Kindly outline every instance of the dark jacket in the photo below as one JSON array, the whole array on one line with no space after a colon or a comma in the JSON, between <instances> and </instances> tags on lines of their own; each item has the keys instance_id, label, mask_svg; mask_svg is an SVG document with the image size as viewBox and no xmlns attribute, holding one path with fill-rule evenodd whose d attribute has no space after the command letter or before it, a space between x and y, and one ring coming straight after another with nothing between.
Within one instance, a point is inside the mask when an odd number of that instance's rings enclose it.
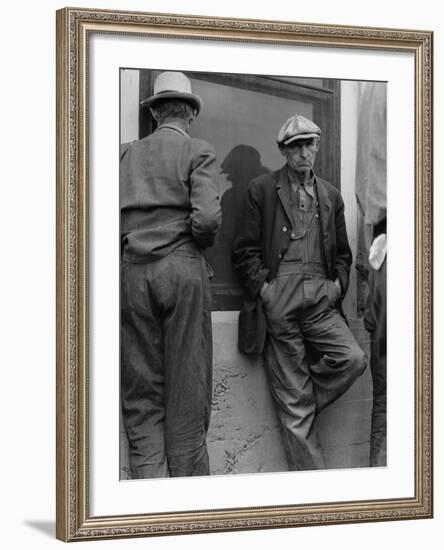
<instances>
[{"instance_id":1,"label":"dark jacket","mask_svg":"<svg viewBox=\"0 0 444 550\"><path fill-rule=\"evenodd\" d=\"M163 125L150 135L139 141L134 142L125 152L121 159L120 174L121 235L123 259L132 262L146 262L165 256L175 248L186 242L195 242L199 248L205 248L212 245L221 222L221 212L217 180L216 157L213 147L204 141L192 138L179 128L171 125Z\"/></svg>"},{"instance_id":2,"label":"dark jacket","mask_svg":"<svg viewBox=\"0 0 444 550\"><path fill-rule=\"evenodd\" d=\"M258 177L251 181L248 188L244 206L241 210L237 233L233 248L233 262L247 292L243 307L240 313L238 345L240 350L246 353L262 353L266 335L266 321L259 292L264 282L269 282L276 276L280 262L288 249L292 225L292 218L288 205L283 198L283 186L288 184L287 165L281 169ZM327 274L332 280L339 279L342 290L342 299L348 287L350 268L352 261L352 256L347 237L344 214L344 203L338 190L328 182L316 176L321 228L323 235L322 241Z\"/></svg>"}]
</instances>

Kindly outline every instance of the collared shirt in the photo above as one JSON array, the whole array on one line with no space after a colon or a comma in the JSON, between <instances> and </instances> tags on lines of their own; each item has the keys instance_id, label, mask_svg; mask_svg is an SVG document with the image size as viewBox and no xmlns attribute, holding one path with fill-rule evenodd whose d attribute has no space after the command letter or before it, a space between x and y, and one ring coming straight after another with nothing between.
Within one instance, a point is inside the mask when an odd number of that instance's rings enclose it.
<instances>
[{"instance_id":1,"label":"collared shirt","mask_svg":"<svg viewBox=\"0 0 444 550\"><path fill-rule=\"evenodd\" d=\"M317 202L315 184L315 175L311 170L310 179L302 183L296 178L288 168L288 178L291 189L290 190L290 205L294 205L303 210L311 210L313 206L313 201Z\"/></svg>"},{"instance_id":2,"label":"collared shirt","mask_svg":"<svg viewBox=\"0 0 444 550\"><path fill-rule=\"evenodd\" d=\"M292 225L291 232L288 232L290 239L289 247L283 259L283 263L291 262L299 264L298 269L300 272L302 264L306 270L324 274L325 271L321 248L319 215L317 211L317 202L316 179L312 171L311 176L307 182L302 183L294 178L288 169L287 176L289 184L285 186L286 190L282 196L284 201L289 205L292 215ZM288 269L287 265L284 269Z\"/></svg>"}]
</instances>

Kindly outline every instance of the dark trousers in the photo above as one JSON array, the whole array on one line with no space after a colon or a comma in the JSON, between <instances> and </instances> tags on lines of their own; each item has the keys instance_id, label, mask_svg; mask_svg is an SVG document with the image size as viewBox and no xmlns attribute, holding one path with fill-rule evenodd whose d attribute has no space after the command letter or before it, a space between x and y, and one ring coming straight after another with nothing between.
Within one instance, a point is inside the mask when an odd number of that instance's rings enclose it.
<instances>
[{"instance_id":1,"label":"dark trousers","mask_svg":"<svg viewBox=\"0 0 444 550\"><path fill-rule=\"evenodd\" d=\"M122 263L121 274L121 399L123 420L129 442L130 462L133 478L203 475L209 475L209 463L206 442L211 406L212 380L212 345L210 299L210 286L204 260L199 251L189 245L177 249L164 258L145 264Z\"/></svg>"},{"instance_id":2,"label":"dark trousers","mask_svg":"<svg viewBox=\"0 0 444 550\"><path fill-rule=\"evenodd\" d=\"M265 352L265 362L272 396L281 428L290 470L303 470L325 468L322 452L317 436L315 422L317 413L344 393L363 372L366 365L365 356L335 304L337 293L332 281L318 275L284 274L276 277L266 291L264 298L264 307L267 319L268 334ZM311 364L308 349L322 357L318 363Z\"/></svg>"},{"instance_id":3,"label":"dark trousers","mask_svg":"<svg viewBox=\"0 0 444 550\"><path fill-rule=\"evenodd\" d=\"M365 318L365 325L371 336L371 357L370 362L373 384L373 401L370 440L370 466L386 466L386 460L386 347L387 312L386 301L386 259L379 271L370 268L369 279L369 293Z\"/></svg>"}]
</instances>

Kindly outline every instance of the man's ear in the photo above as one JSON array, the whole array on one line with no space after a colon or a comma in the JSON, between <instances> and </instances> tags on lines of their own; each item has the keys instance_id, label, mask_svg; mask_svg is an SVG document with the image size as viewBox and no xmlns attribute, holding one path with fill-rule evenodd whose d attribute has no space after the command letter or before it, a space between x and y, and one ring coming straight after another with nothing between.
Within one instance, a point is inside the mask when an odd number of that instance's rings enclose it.
<instances>
[{"instance_id":1,"label":"man's ear","mask_svg":"<svg viewBox=\"0 0 444 550\"><path fill-rule=\"evenodd\" d=\"M278 148L282 156L286 157L285 148L286 147L282 144L278 144Z\"/></svg>"},{"instance_id":2,"label":"man's ear","mask_svg":"<svg viewBox=\"0 0 444 550\"><path fill-rule=\"evenodd\" d=\"M191 124L197 117L197 110L193 108L192 115L190 115L188 119L188 123Z\"/></svg>"},{"instance_id":3,"label":"man's ear","mask_svg":"<svg viewBox=\"0 0 444 550\"><path fill-rule=\"evenodd\" d=\"M318 152L319 150L320 143L320 139L316 139L315 145L316 145L315 151Z\"/></svg>"}]
</instances>

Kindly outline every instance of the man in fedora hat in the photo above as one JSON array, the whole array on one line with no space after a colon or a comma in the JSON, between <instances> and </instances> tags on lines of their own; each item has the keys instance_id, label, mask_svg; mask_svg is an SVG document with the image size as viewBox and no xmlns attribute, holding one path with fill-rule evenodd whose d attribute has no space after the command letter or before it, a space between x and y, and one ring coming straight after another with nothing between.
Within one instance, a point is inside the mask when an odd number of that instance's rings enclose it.
<instances>
[{"instance_id":1,"label":"man in fedora hat","mask_svg":"<svg viewBox=\"0 0 444 550\"><path fill-rule=\"evenodd\" d=\"M239 320L239 348L246 353L263 353L272 396L281 427L289 467L292 471L325 468L322 452L317 436L315 420L318 413L347 390L366 367L366 359L351 332L342 313L341 302L347 290L352 257L346 231L343 200L335 187L314 174L313 168L320 141L321 130L314 122L301 115L294 115L285 122L277 136L278 147L287 162L280 170L260 176L250 182L233 250L234 264L246 288L247 295Z\"/></svg>"},{"instance_id":2,"label":"man in fedora hat","mask_svg":"<svg viewBox=\"0 0 444 550\"><path fill-rule=\"evenodd\" d=\"M130 145L121 161L120 184L121 230L121 397L123 420L129 443L130 464L133 478L202 475L210 474L206 440L211 407L212 379L212 343L210 305L210 285L202 249L212 245L221 222L221 214L216 178L216 159L213 147L202 140L191 138L188 132L190 125L202 108L202 99L192 92L189 79L181 72L164 72L156 79L153 95L142 103L149 108L158 126L152 134Z\"/></svg>"}]
</instances>

